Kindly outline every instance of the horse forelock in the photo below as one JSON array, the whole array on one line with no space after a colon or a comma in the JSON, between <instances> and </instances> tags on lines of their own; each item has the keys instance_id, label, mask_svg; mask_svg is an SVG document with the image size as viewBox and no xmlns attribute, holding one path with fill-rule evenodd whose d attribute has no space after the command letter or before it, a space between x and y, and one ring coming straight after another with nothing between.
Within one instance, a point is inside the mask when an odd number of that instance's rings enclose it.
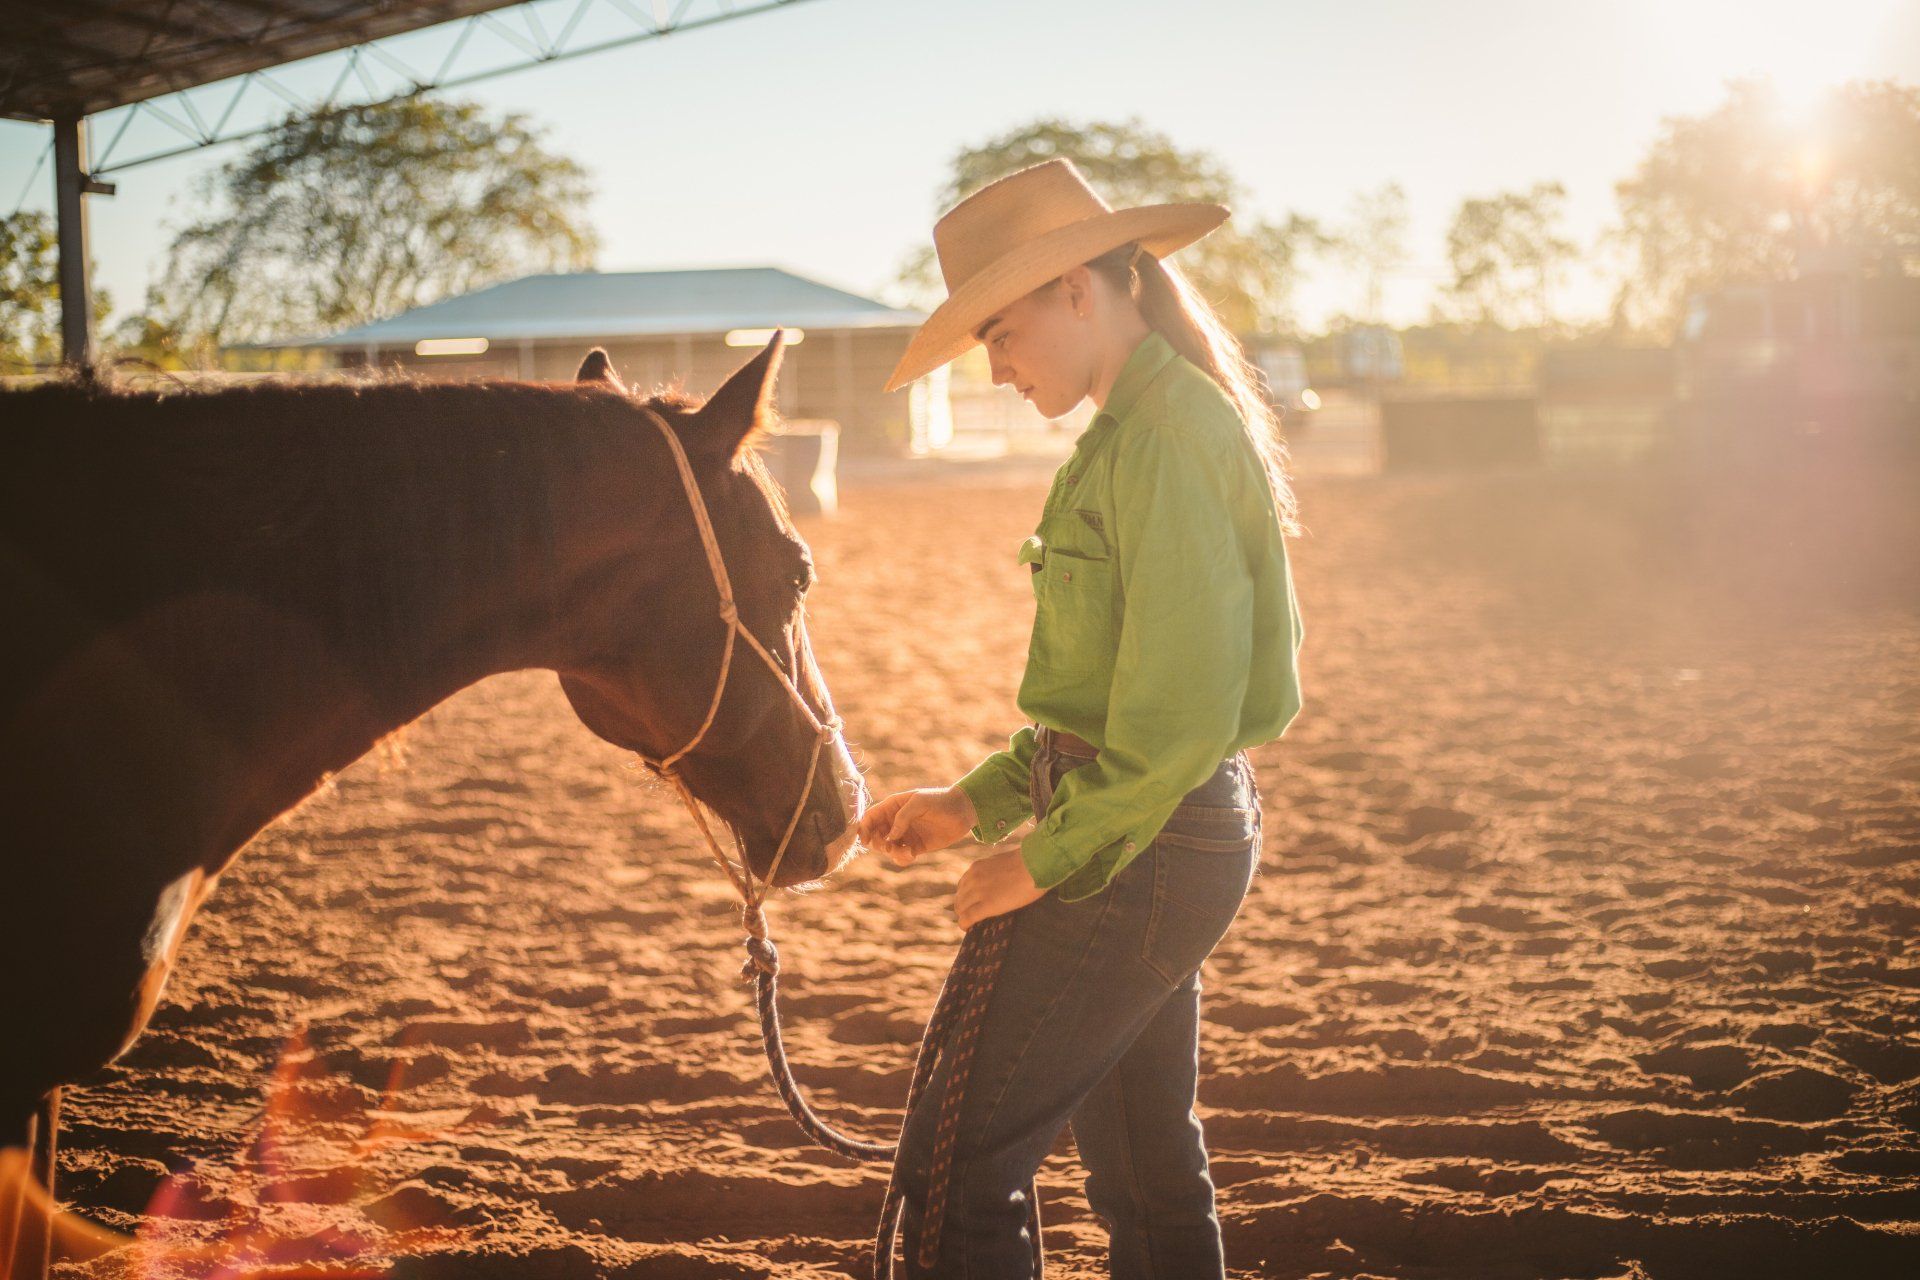
<instances>
[{"instance_id":1,"label":"horse forelock","mask_svg":"<svg viewBox=\"0 0 1920 1280\"><path fill-rule=\"evenodd\" d=\"M784 491L773 475L760 450L760 441L757 433L747 443L737 458L736 465L762 492L783 531L793 533L795 528Z\"/></svg>"},{"instance_id":2,"label":"horse forelock","mask_svg":"<svg viewBox=\"0 0 1920 1280\"><path fill-rule=\"evenodd\" d=\"M763 455L772 434L765 423L756 423L737 447L731 465L732 470L745 476L763 494L780 527L790 534L794 529L790 509L783 489L773 475ZM662 414L671 429L682 435L683 443L692 444L680 430L681 425L705 406L707 400L689 394L676 384L657 387L644 397L630 394L627 398L640 405ZM598 384L589 383L581 386L594 387Z\"/></svg>"}]
</instances>

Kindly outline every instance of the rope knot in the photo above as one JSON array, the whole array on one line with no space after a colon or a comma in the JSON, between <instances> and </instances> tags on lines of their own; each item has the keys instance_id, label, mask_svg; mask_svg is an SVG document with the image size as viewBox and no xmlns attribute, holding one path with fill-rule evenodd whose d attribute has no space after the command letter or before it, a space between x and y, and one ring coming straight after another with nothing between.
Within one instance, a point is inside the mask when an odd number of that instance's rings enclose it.
<instances>
[{"instance_id":1,"label":"rope knot","mask_svg":"<svg viewBox=\"0 0 1920 1280\"><path fill-rule=\"evenodd\" d=\"M771 977L779 973L779 960L777 948L770 938L750 936L744 941L749 957L742 965L741 974L743 978L753 978L756 972L764 973Z\"/></svg>"}]
</instances>

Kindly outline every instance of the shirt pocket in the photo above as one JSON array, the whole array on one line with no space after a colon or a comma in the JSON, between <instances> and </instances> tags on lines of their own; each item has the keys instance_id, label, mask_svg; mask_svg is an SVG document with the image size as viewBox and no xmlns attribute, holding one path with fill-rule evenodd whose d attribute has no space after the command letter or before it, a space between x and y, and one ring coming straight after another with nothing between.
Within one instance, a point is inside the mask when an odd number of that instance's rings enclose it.
<instances>
[{"instance_id":1,"label":"shirt pocket","mask_svg":"<svg viewBox=\"0 0 1920 1280\"><path fill-rule=\"evenodd\" d=\"M1031 565L1036 602L1036 615L1028 661L1058 671L1097 670L1111 655L1117 644L1117 567L1099 512L1069 510L1044 515L1034 536L1023 545L1021 559Z\"/></svg>"}]
</instances>

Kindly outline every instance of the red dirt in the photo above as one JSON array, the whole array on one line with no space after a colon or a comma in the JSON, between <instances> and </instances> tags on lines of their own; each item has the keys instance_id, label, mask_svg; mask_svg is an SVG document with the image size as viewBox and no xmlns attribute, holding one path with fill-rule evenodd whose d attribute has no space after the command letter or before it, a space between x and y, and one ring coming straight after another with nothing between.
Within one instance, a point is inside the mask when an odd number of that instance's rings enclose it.
<instances>
[{"instance_id":1,"label":"red dirt","mask_svg":"<svg viewBox=\"0 0 1920 1280\"><path fill-rule=\"evenodd\" d=\"M1269 825L1265 862L1237 923L1207 966L1201 1101L1233 1276L1920 1275L1920 614L1902 584L1915 541L1828 545L1815 536L1709 537L1658 519L1631 479L1538 477L1309 482L1302 491L1313 536L1294 545L1306 627L1305 710L1286 740L1257 751ZM861 1272L885 1176L807 1147L766 1080L728 887L671 796L576 722L548 672L498 676L439 707L407 732L402 763L369 758L255 841L203 911L151 1030L120 1065L69 1091L62 1191L77 1210L126 1231L177 1168L168 1238L220 1238L236 1220L405 1261L405 1273L456 1276L831 1277ZM1032 604L1012 551L1038 514L1042 491L1031 482L849 488L841 516L806 525L821 571L810 625L824 670L876 792L949 781L1008 734ZM902 870L867 856L817 894L776 898L792 1058L819 1105L848 1130L892 1136L918 1033L958 939L949 901L965 848ZM1053 1277L1105 1275L1105 1231L1088 1213L1066 1137L1040 1176ZM298 1025L316 1054L283 1093L275 1156L256 1149L267 1082ZM138 1274L134 1249L61 1271L94 1278ZM384 1121L405 1131L356 1156L397 1069Z\"/></svg>"}]
</instances>

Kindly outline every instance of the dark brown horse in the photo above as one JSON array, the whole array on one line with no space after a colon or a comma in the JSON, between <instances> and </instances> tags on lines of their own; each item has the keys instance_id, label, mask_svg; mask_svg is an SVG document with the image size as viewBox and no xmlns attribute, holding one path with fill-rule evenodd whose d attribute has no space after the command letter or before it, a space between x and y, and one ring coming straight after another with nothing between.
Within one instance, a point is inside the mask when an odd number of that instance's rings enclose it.
<instances>
[{"instance_id":1,"label":"dark brown horse","mask_svg":"<svg viewBox=\"0 0 1920 1280\"><path fill-rule=\"evenodd\" d=\"M488 674L551 668L584 724L611 743L660 759L692 739L713 699L726 632L692 508L656 413L682 442L709 510L744 625L788 671L809 706L803 710L763 661L735 661L711 729L677 767L691 790L731 828L750 868L763 878L798 805L805 804L775 878L784 887L821 880L850 855L865 790L840 736L816 757L817 726L833 709L797 621L812 564L752 443L767 425L782 339L778 336L701 406L678 396L634 399L594 351L574 387L517 383L288 385L150 394L65 384L0 394L0 824L0 1148L51 1130L58 1087L115 1059L145 1027L189 919L215 878L250 838L394 730Z\"/></svg>"}]
</instances>

